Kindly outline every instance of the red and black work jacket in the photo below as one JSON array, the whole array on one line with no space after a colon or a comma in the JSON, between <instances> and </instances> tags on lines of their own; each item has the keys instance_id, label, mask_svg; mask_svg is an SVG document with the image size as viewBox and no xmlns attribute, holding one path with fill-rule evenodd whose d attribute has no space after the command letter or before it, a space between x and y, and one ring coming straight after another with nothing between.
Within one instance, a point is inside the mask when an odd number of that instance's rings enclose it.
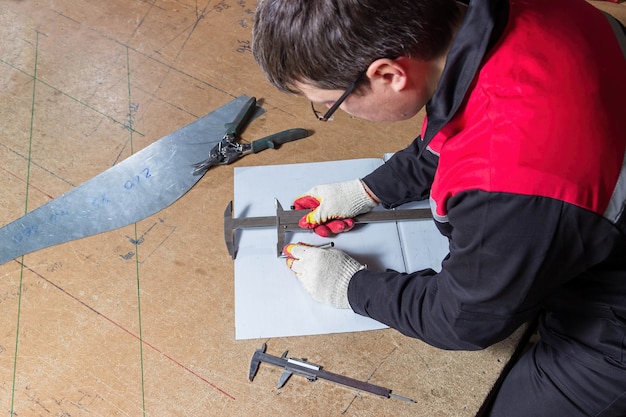
<instances>
[{"instance_id":1,"label":"red and black work jacket","mask_svg":"<svg viewBox=\"0 0 626 417\"><path fill-rule=\"evenodd\" d=\"M621 25L582 0L472 0L448 57L438 89L426 108L427 116L420 137L363 180L388 208L411 201L429 199L437 227L449 240L449 253L442 263L440 273L429 269L410 273L359 271L351 280L347 294L353 310L443 349L479 349L504 339L526 321L541 315L545 340L585 351L580 354L626 362L626 217L623 212L626 204L626 59L616 34L623 31Z\"/></svg>"}]
</instances>

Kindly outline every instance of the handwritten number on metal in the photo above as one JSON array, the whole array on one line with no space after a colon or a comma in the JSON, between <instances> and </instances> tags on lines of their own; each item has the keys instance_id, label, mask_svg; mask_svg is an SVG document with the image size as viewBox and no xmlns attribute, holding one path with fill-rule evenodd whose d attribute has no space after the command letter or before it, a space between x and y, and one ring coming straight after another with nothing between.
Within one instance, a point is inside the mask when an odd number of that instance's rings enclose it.
<instances>
[{"instance_id":1,"label":"handwritten number on metal","mask_svg":"<svg viewBox=\"0 0 626 417\"><path fill-rule=\"evenodd\" d=\"M129 190L142 183L145 179L149 179L152 175L149 167L146 167L138 174L133 178L126 181L123 187Z\"/></svg>"}]
</instances>

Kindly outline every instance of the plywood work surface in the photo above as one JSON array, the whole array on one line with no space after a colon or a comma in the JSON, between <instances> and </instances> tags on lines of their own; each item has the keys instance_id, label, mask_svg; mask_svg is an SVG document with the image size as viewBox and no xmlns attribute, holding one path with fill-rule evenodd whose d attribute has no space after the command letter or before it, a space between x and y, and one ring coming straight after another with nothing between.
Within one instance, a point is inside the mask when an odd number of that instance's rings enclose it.
<instances>
[{"instance_id":1,"label":"plywood work surface","mask_svg":"<svg viewBox=\"0 0 626 417\"><path fill-rule=\"evenodd\" d=\"M233 196L233 166L223 166L209 172L185 197L163 211L131 226L42 250L0 265L0 416L301 416L474 416L512 353L520 334L482 352L445 352L390 330L305 337L234 341L233 265L223 242L222 218L224 209ZM316 131L312 137L241 159L236 166L282 164L380 156L405 146L418 134L422 117L400 124L372 124L339 114L333 123L317 123L304 99L275 92L253 62L250 47L254 0L1 0L0 5L0 225L4 225L95 176L153 142L242 94L258 97L267 112L248 127L242 136L249 141L294 126ZM274 388L281 371L262 365L253 383L246 378L252 353L266 341L269 354L280 355L284 350L324 366L327 370L388 387L417 401L413 404L361 394L321 381L312 384L295 376L281 391Z\"/></svg>"}]
</instances>

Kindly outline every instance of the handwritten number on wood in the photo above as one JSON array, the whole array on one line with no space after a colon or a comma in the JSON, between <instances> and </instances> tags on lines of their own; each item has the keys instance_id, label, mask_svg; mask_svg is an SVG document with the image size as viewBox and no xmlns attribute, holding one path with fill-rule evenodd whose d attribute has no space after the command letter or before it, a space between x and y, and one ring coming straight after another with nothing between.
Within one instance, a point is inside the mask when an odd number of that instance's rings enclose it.
<instances>
[{"instance_id":1,"label":"handwritten number on wood","mask_svg":"<svg viewBox=\"0 0 626 417\"><path fill-rule=\"evenodd\" d=\"M244 53L251 52L251 42L248 40L238 40L237 42L239 45L239 47L235 50L240 53Z\"/></svg>"}]
</instances>

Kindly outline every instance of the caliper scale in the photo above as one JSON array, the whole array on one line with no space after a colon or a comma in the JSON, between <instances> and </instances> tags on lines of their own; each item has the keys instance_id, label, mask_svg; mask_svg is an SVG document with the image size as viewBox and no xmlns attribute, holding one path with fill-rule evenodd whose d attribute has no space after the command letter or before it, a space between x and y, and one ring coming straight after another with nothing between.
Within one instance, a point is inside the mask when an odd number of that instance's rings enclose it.
<instances>
[{"instance_id":1,"label":"caliper scale","mask_svg":"<svg viewBox=\"0 0 626 417\"><path fill-rule=\"evenodd\" d=\"M277 247L276 245L277 256L280 256L286 240L286 233L289 232L311 230L309 229L302 229L298 224L300 219L311 211L309 210L284 210L281 204L275 200L276 212L275 216L268 216L233 218L232 200L227 206L224 213L224 229L225 241L229 254L235 259L237 250L236 239L236 231L240 229L253 228L276 228L277 234ZM389 222L406 221L433 218L430 209L421 209L377 210L355 216L353 220L357 224L384 222Z\"/></svg>"}]
</instances>

